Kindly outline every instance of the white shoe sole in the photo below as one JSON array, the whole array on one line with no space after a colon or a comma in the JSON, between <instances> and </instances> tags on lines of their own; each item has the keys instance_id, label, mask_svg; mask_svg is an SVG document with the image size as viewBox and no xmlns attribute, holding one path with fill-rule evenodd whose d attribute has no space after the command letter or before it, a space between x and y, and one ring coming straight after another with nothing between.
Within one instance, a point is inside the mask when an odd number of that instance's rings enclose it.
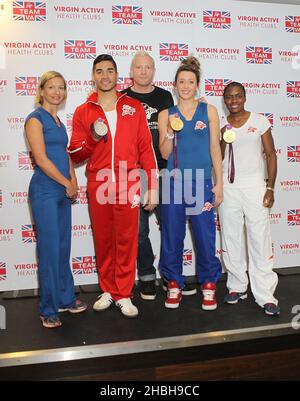
<instances>
[{"instance_id":1,"label":"white shoe sole","mask_svg":"<svg viewBox=\"0 0 300 401\"><path fill-rule=\"evenodd\" d=\"M189 296L197 294L197 290L195 287L194 289L186 291L182 290L182 295L185 296Z\"/></svg>"},{"instance_id":2,"label":"white shoe sole","mask_svg":"<svg viewBox=\"0 0 300 401\"><path fill-rule=\"evenodd\" d=\"M206 305L202 305L202 309L205 310L216 310L217 309L217 305L212 305L210 306Z\"/></svg>"},{"instance_id":3,"label":"white shoe sole","mask_svg":"<svg viewBox=\"0 0 300 401\"><path fill-rule=\"evenodd\" d=\"M136 307L136 312L127 312L125 311L123 306L117 303L117 302L116 300L115 305L118 309L119 307L119 309L123 315L129 318L133 318L137 317L139 313L137 308Z\"/></svg>"},{"instance_id":4,"label":"white shoe sole","mask_svg":"<svg viewBox=\"0 0 300 401\"><path fill-rule=\"evenodd\" d=\"M179 303L175 304L171 304L165 303L165 307L169 309L175 309L179 307Z\"/></svg>"},{"instance_id":5,"label":"white shoe sole","mask_svg":"<svg viewBox=\"0 0 300 401\"><path fill-rule=\"evenodd\" d=\"M116 305L120 310L122 314L123 315L129 318L134 318L138 316L138 311L135 313L134 314L130 313L126 313L120 306Z\"/></svg>"},{"instance_id":6,"label":"white shoe sole","mask_svg":"<svg viewBox=\"0 0 300 401\"><path fill-rule=\"evenodd\" d=\"M140 297L144 300L155 300L156 296L157 295L146 295L141 292L140 293Z\"/></svg>"}]
</instances>

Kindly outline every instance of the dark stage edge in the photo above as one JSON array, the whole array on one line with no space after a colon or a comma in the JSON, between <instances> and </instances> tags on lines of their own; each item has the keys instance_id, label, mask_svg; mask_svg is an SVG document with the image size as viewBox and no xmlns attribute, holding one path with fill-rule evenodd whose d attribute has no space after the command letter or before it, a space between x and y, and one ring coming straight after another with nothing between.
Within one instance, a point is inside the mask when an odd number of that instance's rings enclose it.
<instances>
[{"instance_id":1,"label":"dark stage edge","mask_svg":"<svg viewBox=\"0 0 300 401\"><path fill-rule=\"evenodd\" d=\"M47 365L51 364L68 363L91 360L107 362L111 358L128 359L136 357L140 366L144 365L159 352L167 357L171 364L176 362L175 353L169 354L175 349L177 353L186 351L190 355L203 350L202 356L207 355L206 349L226 348L225 356L241 354L241 346L245 345L249 352L249 344L253 344L253 349L259 352L280 349L277 340L282 339L283 349L298 348L300 343L300 331L293 328L292 321L300 311L295 305L300 305L300 275L281 276L276 294L280 302L281 315L274 317L265 315L262 309L257 305L249 291L247 299L235 305L222 304L222 299L226 293L225 282L221 281L217 287L218 309L214 311L202 311L200 294L183 297L179 309L167 310L164 306L165 293L159 286L157 297L154 301L144 301L140 299L137 286L135 290L134 302L139 309L139 316L134 319L125 318L114 305L104 312L93 312L92 306L97 297L96 293L81 293L80 298L89 304L89 310L82 314L72 315L68 313L61 314L63 324L62 328L51 330L43 328L38 318L38 298L25 298L5 300L0 298L0 305L5 306L7 321L5 330L0 330L0 374L6 368ZM299 328L300 322L299 317L295 326ZM130 368L136 367L132 359ZM223 355L218 351L218 357Z\"/></svg>"}]
</instances>

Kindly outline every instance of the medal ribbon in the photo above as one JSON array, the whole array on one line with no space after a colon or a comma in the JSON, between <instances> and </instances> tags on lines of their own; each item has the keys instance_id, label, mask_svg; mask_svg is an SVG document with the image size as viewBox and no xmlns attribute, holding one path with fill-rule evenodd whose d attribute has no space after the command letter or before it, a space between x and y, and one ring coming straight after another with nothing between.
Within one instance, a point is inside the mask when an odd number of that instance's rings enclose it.
<instances>
[{"instance_id":1,"label":"medal ribbon","mask_svg":"<svg viewBox=\"0 0 300 401\"><path fill-rule=\"evenodd\" d=\"M234 182L235 174L235 170L234 157L232 143L229 143L229 149L228 166L228 179L229 183L233 183Z\"/></svg>"},{"instance_id":2,"label":"medal ribbon","mask_svg":"<svg viewBox=\"0 0 300 401\"><path fill-rule=\"evenodd\" d=\"M178 165L178 150L177 141L177 137L176 133L174 133L173 144L173 152L174 156L173 163L174 169L177 169Z\"/></svg>"}]
</instances>

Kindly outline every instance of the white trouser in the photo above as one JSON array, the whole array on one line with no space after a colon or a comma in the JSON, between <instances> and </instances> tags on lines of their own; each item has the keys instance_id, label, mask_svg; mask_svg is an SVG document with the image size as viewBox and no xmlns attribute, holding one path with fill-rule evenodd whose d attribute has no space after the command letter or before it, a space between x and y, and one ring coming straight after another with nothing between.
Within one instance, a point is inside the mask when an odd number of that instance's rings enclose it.
<instances>
[{"instance_id":1,"label":"white trouser","mask_svg":"<svg viewBox=\"0 0 300 401\"><path fill-rule=\"evenodd\" d=\"M222 240L223 258L228 274L227 287L229 291L236 292L245 292L248 286L247 263L245 258L244 241L244 222L246 227L249 262L248 270L251 289L256 301L262 308L264 304L271 302L277 305L278 301L273 296L275 290L278 282L277 274L273 271L273 265L272 246L269 221L269 210L263 206L263 197L265 193L265 185L259 185L255 187L243 188L224 187L224 200L220 207L220 219Z\"/></svg>"}]
</instances>

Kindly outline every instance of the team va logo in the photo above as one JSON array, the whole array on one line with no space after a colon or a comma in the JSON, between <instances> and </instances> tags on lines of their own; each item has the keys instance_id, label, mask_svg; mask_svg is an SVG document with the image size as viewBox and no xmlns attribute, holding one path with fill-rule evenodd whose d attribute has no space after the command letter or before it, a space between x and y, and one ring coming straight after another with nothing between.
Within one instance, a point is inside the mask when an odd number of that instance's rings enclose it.
<instances>
[{"instance_id":1,"label":"team va logo","mask_svg":"<svg viewBox=\"0 0 300 401\"><path fill-rule=\"evenodd\" d=\"M286 16L285 19L285 28L286 32L295 33L300 33L300 16Z\"/></svg>"},{"instance_id":2,"label":"team va logo","mask_svg":"<svg viewBox=\"0 0 300 401\"><path fill-rule=\"evenodd\" d=\"M21 151L23 152L18 152L18 169L21 170L32 170L35 168L35 164L32 153L31 151Z\"/></svg>"},{"instance_id":3,"label":"team va logo","mask_svg":"<svg viewBox=\"0 0 300 401\"><path fill-rule=\"evenodd\" d=\"M19 96L35 96L36 94L39 77L17 76L15 77L15 81L16 95Z\"/></svg>"},{"instance_id":4,"label":"team va logo","mask_svg":"<svg viewBox=\"0 0 300 401\"><path fill-rule=\"evenodd\" d=\"M118 77L116 89L118 90L116 91L121 91L128 88L128 87L132 85L132 81L131 77Z\"/></svg>"},{"instance_id":5,"label":"team va logo","mask_svg":"<svg viewBox=\"0 0 300 401\"><path fill-rule=\"evenodd\" d=\"M184 249L183 256L183 266L191 266L193 262L193 254L192 249Z\"/></svg>"},{"instance_id":6,"label":"team va logo","mask_svg":"<svg viewBox=\"0 0 300 401\"><path fill-rule=\"evenodd\" d=\"M159 48L160 61L181 61L185 59L188 55L188 44L168 43L160 43Z\"/></svg>"},{"instance_id":7,"label":"team va logo","mask_svg":"<svg viewBox=\"0 0 300 401\"><path fill-rule=\"evenodd\" d=\"M76 200L75 198L72 202L72 204L78 205L76 204L86 204L88 203L87 194L87 187L85 186L79 186L77 195Z\"/></svg>"},{"instance_id":8,"label":"team va logo","mask_svg":"<svg viewBox=\"0 0 300 401\"><path fill-rule=\"evenodd\" d=\"M300 226L300 209L291 209L293 210L288 210L287 220L288 226Z\"/></svg>"},{"instance_id":9,"label":"team va logo","mask_svg":"<svg viewBox=\"0 0 300 401\"><path fill-rule=\"evenodd\" d=\"M231 27L231 13L227 11L222 11L204 10L203 13L203 26L204 28L213 29L230 29Z\"/></svg>"},{"instance_id":10,"label":"team va logo","mask_svg":"<svg viewBox=\"0 0 300 401\"><path fill-rule=\"evenodd\" d=\"M290 162L300 162L300 145L296 145L294 146L288 146L287 149L287 161Z\"/></svg>"},{"instance_id":11,"label":"team va logo","mask_svg":"<svg viewBox=\"0 0 300 401\"><path fill-rule=\"evenodd\" d=\"M68 59L95 59L96 57L96 42L92 40L75 40L71 39L73 40L65 40L64 43L64 50L65 58Z\"/></svg>"},{"instance_id":12,"label":"team va logo","mask_svg":"<svg viewBox=\"0 0 300 401\"><path fill-rule=\"evenodd\" d=\"M5 281L7 276L6 271L6 264L5 262L1 262L0 260L0 281Z\"/></svg>"},{"instance_id":13,"label":"team va logo","mask_svg":"<svg viewBox=\"0 0 300 401\"><path fill-rule=\"evenodd\" d=\"M230 83L232 82L232 80L226 79L205 79L205 96L223 96L223 92L225 87Z\"/></svg>"},{"instance_id":14,"label":"team va logo","mask_svg":"<svg viewBox=\"0 0 300 401\"><path fill-rule=\"evenodd\" d=\"M32 243L36 242L36 233L35 226L31 224L26 224L28 225L22 225L21 230L22 243L26 244L28 243Z\"/></svg>"},{"instance_id":15,"label":"team va logo","mask_svg":"<svg viewBox=\"0 0 300 401\"><path fill-rule=\"evenodd\" d=\"M247 46L246 49L246 62L249 64L271 64L272 62L272 48L268 47L252 46Z\"/></svg>"},{"instance_id":16,"label":"team va logo","mask_svg":"<svg viewBox=\"0 0 300 401\"><path fill-rule=\"evenodd\" d=\"M46 2L19 1L17 2L13 2L13 19L17 21L45 21L46 19Z\"/></svg>"},{"instance_id":17,"label":"team va logo","mask_svg":"<svg viewBox=\"0 0 300 401\"><path fill-rule=\"evenodd\" d=\"M265 116L268 120L270 124L272 129L273 129L273 125L274 119L273 113L264 113L262 112L258 114Z\"/></svg>"},{"instance_id":18,"label":"team va logo","mask_svg":"<svg viewBox=\"0 0 300 401\"><path fill-rule=\"evenodd\" d=\"M81 256L77 257L72 257L72 270L75 276L76 275L96 273L97 273L96 262L95 256Z\"/></svg>"},{"instance_id":19,"label":"team va logo","mask_svg":"<svg viewBox=\"0 0 300 401\"><path fill-rule=\"evenodd\" d=\"M113 24L139 25L142 25L143 21L143 14L142 7L138 6L137 6L115 5L113 6L112 7L112 20Z\"/></svg>"},{"instance_id":20,"label":"team va logo","mask_svg":"<svg viewBox=\"0 0 300 401\"><path fill-rule=\"evenodd\" d=\"M286 90L287 97L296 98L300 98L300 81L287 81Z\"/></svg>"}]
</instances>

